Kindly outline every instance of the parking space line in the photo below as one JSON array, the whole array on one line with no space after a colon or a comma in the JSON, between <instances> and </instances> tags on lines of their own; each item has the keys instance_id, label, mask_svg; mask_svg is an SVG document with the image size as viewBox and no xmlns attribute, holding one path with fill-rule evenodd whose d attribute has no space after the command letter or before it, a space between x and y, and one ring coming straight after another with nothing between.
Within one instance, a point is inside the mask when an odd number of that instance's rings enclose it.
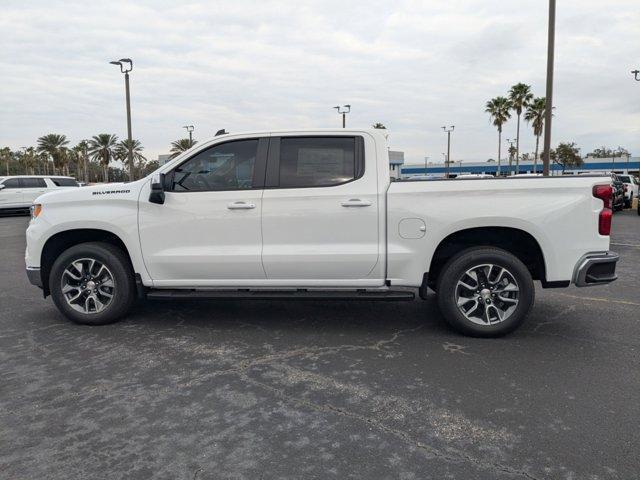
<instances>
[{"instance_id":1,"label":"parking space line","mask_svg":"<svg viewBox=\"0 0 640 480\"><path fill-rule=\"evenodd\" d=\"M615 243L611 242L610 245L617 246L623 246L640 248L640 244L636 244L620 243Z\"/></svg>"},{"instance_id":2,"label":"parking space line","mask_svg":"<svg viewBox=\"0 0 640 480\"><path fill-rule=\"evenodd\" d=\"M573 295L559 292L552 292L559 295L567 297L576 299L592 301L610 303L614 303L627 305L640 306L640 303L631 301L611 299L598 297L589 297Z\"/></svg>"}]
</instances>

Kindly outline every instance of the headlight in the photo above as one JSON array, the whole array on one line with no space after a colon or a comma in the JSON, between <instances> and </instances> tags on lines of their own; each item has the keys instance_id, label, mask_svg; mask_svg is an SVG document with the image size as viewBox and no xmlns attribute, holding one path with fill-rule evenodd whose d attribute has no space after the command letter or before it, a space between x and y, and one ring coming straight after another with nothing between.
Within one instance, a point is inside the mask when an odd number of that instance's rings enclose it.
<instances>
[{"instance_id":1,"label":"headlight","mask_svg":"<svg viewBox=\"0 0 640 480\"><path fill-rule=\"evenodd\" d=\"M42 211L43 206L41 205L43 204L34 204L30 207L31 219L33 220L39 216Z\"/></svg>"}]
</instances>

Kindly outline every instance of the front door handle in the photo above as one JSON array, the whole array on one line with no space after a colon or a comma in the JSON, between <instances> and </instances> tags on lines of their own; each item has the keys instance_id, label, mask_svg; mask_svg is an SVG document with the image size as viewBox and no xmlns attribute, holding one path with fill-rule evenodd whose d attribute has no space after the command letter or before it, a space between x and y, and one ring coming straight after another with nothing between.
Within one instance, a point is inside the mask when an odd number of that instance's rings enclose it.
<instances>
[{"instance_id":1,"label":"front door handle","mask_svg":"<svg viewBox=\"0 0 640 480\"><path fill-rule=\"evenodd\" d=\"M238 202L229 203L227 206L228 209L232 210L253 209L257 206L253 203L249 203L242 201L236 201Z\"/></svg>"},{"instance_id":2,"label":"front door handle","mask_svg":"<svg viewBox=\"0 0 640 480\"><path fill-rule=\"evenodd\" d=\"M341 202L341 206L346 207L365 207L370 206L373 204L369 201L357 199L351 199L347 201Z\"/></svg>"}]
</instances>

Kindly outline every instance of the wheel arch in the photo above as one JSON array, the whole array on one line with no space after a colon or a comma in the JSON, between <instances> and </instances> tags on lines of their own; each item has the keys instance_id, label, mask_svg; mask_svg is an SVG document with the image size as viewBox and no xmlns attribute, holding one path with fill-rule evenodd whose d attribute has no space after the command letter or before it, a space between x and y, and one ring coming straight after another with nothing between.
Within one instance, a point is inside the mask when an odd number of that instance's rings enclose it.
<instances>
[{"instance_id":1,"label":"wheel arch","mask_svg":"<svg viewBox=\"0 0 640 480\"><path fill-rule=\"evenodd\" d=\"M524 263L534 280L541 280L544 286L554 286L546 282L546 270L544 254L538 240L532 235L524 230L514 227L492 226L490 227L476 227L464 229L451 233L441 240L435 250L430 263L428 272L425 277L428 286L434 288L444 265L458 252L470 247L482 246L502 248L515 256Z\"/></svg>"},{"instance_id":2,"label":"wheel arch","mask_svg":"<svg viewBox=\"0 0 640 480\"><path fill-rule=\"evenodd\" d=\"M45 296L49 295L49 277L52 265L60 254L72 246L89 242L101 242L110 244L121 250L125 255L128 260L132 272L135 272L132 260L131 253L122 239L114 233L107 230L90 228L64 230L57 233L48 238L43 247L41 252L40 267L40 272L44 294Z\"/></svg>"}]
</instances>

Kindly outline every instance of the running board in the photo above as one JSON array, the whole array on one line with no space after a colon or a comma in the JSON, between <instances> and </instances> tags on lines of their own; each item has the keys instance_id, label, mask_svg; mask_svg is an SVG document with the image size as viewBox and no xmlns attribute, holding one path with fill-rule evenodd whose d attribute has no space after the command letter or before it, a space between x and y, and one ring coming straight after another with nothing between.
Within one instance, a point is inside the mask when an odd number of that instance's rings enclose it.
<instances>
[{"instance_id":1,"label":"running board","mask_svg":"<svg viewBox=\"0 0 640 480\"><path fill-rule=\"evenodd\" d=\"M153 289L146 293L147 298L182 299L252 299L259 300L282 299L305 300L359 300L410 301L416 297L412 291L394 290L375 291L359 290L355 291L345 290L308 290L304 289L292 290L201 290L179 289Z\"/></svg>"}]
</instances>

